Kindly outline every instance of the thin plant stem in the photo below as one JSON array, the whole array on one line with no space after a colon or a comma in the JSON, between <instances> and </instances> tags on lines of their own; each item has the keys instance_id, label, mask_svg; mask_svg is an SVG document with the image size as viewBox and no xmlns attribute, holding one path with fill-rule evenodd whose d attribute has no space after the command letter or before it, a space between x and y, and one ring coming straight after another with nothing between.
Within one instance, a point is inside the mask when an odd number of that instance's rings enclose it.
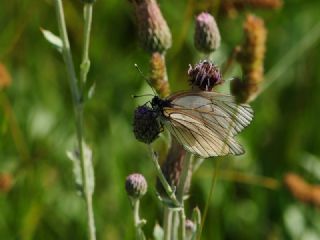
<instances>
[{"instance_id":1,"label":"thin plant stem","mask_svg":"<svg viewBox=\"0 0 320 240\"><path fill-rule=\"evenodd\" d=\"M178 239L178 235L179 219L180 221L179 216L179 212L175 211L173 213L172 225L171 238L172 239Z\"/></svg>"},{"instance_id":2,"label":"thin plant stem","mask_svg":"<svg viewBox=\"0 0 320 240\"><path fill-rule=\"evenodd\" d=\"M202 232L206 218L210 202L212 197L213 191L215 187L216 181L218 174L218 170L220 166L220 162L222 159L222 157L219 157L215 162L214 171L212 174L211 184L209 194L206 203L203 215L201 222L201 226L199 231L198 240L200 240ZM235 120L238 114L238 108L237 108L235 113L232 118L231 121L230 125L228 127L227 132L227 136L221 150L222 154L224 152L226 147L227 147L228 135L229 137L232 129L233 129L235 122Z\"/></svg>"},{"instance_id":3,"label":"thin plant stem","mask_svg":"<svg viewBox=\"0 0 320 240\"><path fill-rule=\"evenodd\" d=\"M163 226L164 234L164 240L171 240L172 223L173 211L172 209L166 206L165 205L164 212L164 222Z\"/></svg>"},{"instance_id":4,"label":"thin plant stem","mask_svg":"<svg viewBox=\"0 0 320 240\"><path fill-rule=\"evenodd\" d=\"M186 236L185 231L185 220L184 201L184 194L187 182L190 176L188 175L192 173L190 170L190 166L192 162L192 160L193 154L186 152L186 154L184 158L182 171L181 174L177 191L177 198L178 200L181 204L181 209L179 213L180 221L180 235L181 239L185 239Z\"/></svg>"},{"instance_id":5,"label":"thin plant stem","mask_svg":"<svg viewBox=\"0 0 320 240\"><path fill-rule=\"evenodd\" d=\"M237 55L238 55L240 50L239 47L237 47L233 49L226 62L223 66L221 72L221 73L223 76L229 71L233 64L236 59Z\"/></svg>"},{"instance_id":6,"label":"thin plant stem","mask_svg":"<svg viewBox=\"0 0 320 240\"><path fill-rule=\"evenodd\" d=\"M198 240L202 239L201 238L201 236L204 225L208 211L209 207L209 203L211 202L211 198L215 188L216 180L218 175L218 171L220 164L221 158L220 158L215 161L214 171L212 175L210 191L209 190L209 195L208 195L205 207L202 218L200 227L198 236Z\"/></svg>"},{"instance_id":7,"label":"thin plant stem","mask_svg":"<svg viewBox=\"0 0 320 240\"><path fill-rule=\"evenodd\" d=\"M152 145L149 145L149 149L152 157L152 161L156 169L157 175L165 190L168 196L172 202L175 206L176 207L180 207L181 204L180 203L177 199L174 192L169 184L166 179L162 172L161 168L158 162L158 159L153 150L151 146Z\"/></svg>"},{"instance_id":8,"label":"thin plant stem","mask_svg":"<svg viewBox=\"0 0 320 240\"><path fill-rule=\"evenodd\" d=\"M134 224L136 231L136 239L139 240L144 240L146 239L141 227L145 224L145 220L141 220L139 215L140 201L139 199L135 199L131 202L133 203L134 219Z\"/></svg>"},{"instance_id":9,"label":"thin plant stem","mask_svg":"<svg viewBox=\"0 0 320 240\"><path fill-rule=\"evenodd\" d=\"M190 166L192 162L193 154L187 151L184 158L182 171L177 191L177 197L178 201L182 203L183 202L184 192L189 176L190 170Z\"/></svg>"},{"instance_id":10,"label":"thin plant stem","mask_svg":"<svg viewBox=\"0 0 320 240\"><path fill-rule=\"evenodd\" d=\"M80 66L80 84L84 84L87 80L87 75L89 71L90 67L89 51L90 37L91 28L92 22L92 16L93 4L84 4L83 14L84 16L84 41L83 45L82 62Z\"/></svg>"},{"instance_id":11,"label":"thin plant stem","mask_svg":"<svg viewBox=\"0 0 320 240\"><path fill-rule=\"evenodd\" d=\"M86 206L88 221L88 232L90 240L96 240L94 217L92 202L92 193L89 186L88 181L88 170L84 156L83 149L83 113L82 94L79 88L74 66L68 37L66 27L63 8L62 1L60 0L55 0L56 11L59 30L61 39L63 44L62 48L62 52L63 58L65 63L69 78L69 83L71 91L74 109L75 115L76 132L78 143L79 152L79 156L81 163L81 169L83 185L83 191L85 198Z\"/></svg>"},{"instance_id":12,"label":"thin plant stem","mask_svg":"<svg viewBox=\"0 0 320 240\"><path fill-rule=\"evenodd\" d=\"M192 240L196 240L200 232L201 224L201 215L200 211L198 207L197 207L193 209L192 218L193 221L196 227L196 231L194 233L192 237Z\"/></svg>"},{"instance_id":13,"label":"thin plant stem","mask_svg":"<svg viewBox=\"0 0 320 240\"><path fill-rule=\"evenodd\" d=\"M184 208L184 206L182 206L180 211L179 212L180 225L179 230L180 228L180 233L179 235L181 240L185 240L186 239L185 224L186 218Z\"/></svg>"}]
</instances>

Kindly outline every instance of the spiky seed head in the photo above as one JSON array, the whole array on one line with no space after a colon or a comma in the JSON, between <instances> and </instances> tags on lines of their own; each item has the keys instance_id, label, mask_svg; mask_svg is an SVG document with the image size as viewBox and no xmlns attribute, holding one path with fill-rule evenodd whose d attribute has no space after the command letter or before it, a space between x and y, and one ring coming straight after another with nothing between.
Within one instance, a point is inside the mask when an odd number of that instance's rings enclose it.
<instances>
[{"instance_id":1,"label":"spiky seed head","mask_svg":"<svg viewBox=\"0 0 320 240\"><path fill-rule=\"evenodd\" d=\"M221 40L221 38L219 30L215 20L213 16L208 13L204 12L199 14L196 18L195 28L194 41L195 46L198 51L205 53L209 53L214 51L219 48Z\"/></svg>"},{"instance_id":2,"label":"spiky seed head","mask_svg":"<svg viewBox=\"0 0 320 240\"><path fill-rule=\"evenodd\" d=\"M211 91L213 87L222 83L223 83L223 81L222 76L219 69L216 65L209 61L205 60L201 61L193 67L190 64L189 68L188 73L190 80L193 89L199 89L203 91Z\"/></svg>"},{"instance_id":3,"label":"spiky seed head","mask_svg":"<svg viewBox=\"0 0 320 240\"><path fill-rule=\"evenodd\" d=\"M239 80L231 83L232 84L231 88L236 89L235 96L242 102L249 102L253 100L258 93L262 82L264 78L264 59L266 48L266 41L267 31L264 25L264 20L251 14L247 15L244 27L245 40L241 47L238 47L237 61L241 64L243 75L242 83L240 84Z\"/></svg>"},{"instance_id":4,"label":"spiky seed head","mask_svg":"<svg viewBox=\"0 0 320 240\"><path fill-rule=\"evenodd\" d=\"M170 88L169 83L167 78L167 74L165 61L165 57L164 55L157 52L156 52L152 54L150 61L151 69L151 73L150 80L151 84L155 89L160 96L162 97L166 97L168 96L170 92Z\"/></svg>"},{"instance_id":5,"label":"spiky seed head","mask_svg":"<svg viewBox=\"0 0 320 240\"><path fill-rule=\"evenodd\" d=\"M156 1L157 0L131 0L130 2L133 4L137 21L139 40L143 48L148 52L152 53L157 52L162 53L171 47L172 43L172 39L170 30L166 22Z\"/></svg>"},{"instance_id":6,"label":"spiky seed head","mask_svg":"<svg viewBox=\"0 0 320 240\"><path fill-rule=\"evenodd\" d=\"M134 113L133 131L136 138L138 140L145 143L149 144L155 140L158 136L161 130L161 126L157 118L157 116L155 112L149 107L145 106L140 106L138 107L137 107Z\"/></svg>"},{"instance_id":7,"label":"spiky seed head","mask_svg":"<svg viewBox=\"0 0 320 240\"><path fill-rule=\"evenodd\" d=\"M142 175L138 173L135 173L128 176L127 177L125 183L125 188L127 192L128 196L137 199L141 198L147 191L147 184L146 180L143 175Z\"/></svg>"}]
</instances>

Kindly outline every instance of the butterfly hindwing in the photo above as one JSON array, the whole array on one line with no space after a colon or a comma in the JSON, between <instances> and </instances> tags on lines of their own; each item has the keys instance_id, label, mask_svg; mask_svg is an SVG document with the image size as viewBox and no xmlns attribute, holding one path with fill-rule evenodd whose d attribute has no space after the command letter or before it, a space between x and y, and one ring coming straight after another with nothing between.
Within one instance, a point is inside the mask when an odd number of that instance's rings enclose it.
<instances>
[{"instance_id":1,"label":"butterfly hindwing","mask_svg":"<svg viewBox=\"0 0 320 240\"><path fill-rule=\"evenodd\" d=\"M183 92L172 95L168 98L171 102L172 107L167 107L163 108L163 113L165 117L164 124L167 128L187 150L200 156L205 157L226 155L230 153L236 155L242 154L244 151L240 145L233 137L249 124L253 116L253 111L248 104L236 104L234 98L231 96L213 92Z\"/></svg>"}]
</instances>

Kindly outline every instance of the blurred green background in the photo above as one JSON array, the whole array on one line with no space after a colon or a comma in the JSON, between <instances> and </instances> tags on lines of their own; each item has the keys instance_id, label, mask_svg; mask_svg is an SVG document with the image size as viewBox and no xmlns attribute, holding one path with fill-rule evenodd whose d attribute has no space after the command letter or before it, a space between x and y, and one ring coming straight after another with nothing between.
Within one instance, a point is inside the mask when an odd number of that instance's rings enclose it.
<instances>
[{"instance_id":1,"label":"blurred green background","mask_svg":"<svg viewBox=\"0 0 320 240\"><path fill-rule=\"evenodd\" d=\"M246 155L225 159L222 163L222 172L214 193L203 234L203 239L296 239L311 240L320 238L320 213L315 207L306 205L293 198L282 184L282 179L286 172L294 171L313 184L320 182L320 132L319 128L320 108L320 26L320 1L286 0L282 9L274 11L248 9L231 18L214 9L222 37L222 47L212 58L219 64L224 62L234 47L243 41L243 22L246 12L252 12L264 18L268 33L267 49L265 67L267 88L252 104L255 111L255 120L238 138L245 147ZM22 0L2 2L0 10L0 61L6 65L12 77L12 85L0 93L0 173L9 175L12 179L12 188L0 191L0 239L87 239L86 216L84 202L76 193L71 164L65 153L74 146L74 121L71 98L64 64L59 53L44 40L40 31L41 27L58 33L53 1L47 0L37 1ZM138 103L130 95L145 92L148 87L144 80L134 67L137 62L144 73L148 74L149 56L139 47L132 8L127 0L97 0L94 9L90 54L92 66L88 77L97 83L94 97L85 105L85 124L87 141L93 150L96 184L94 207L98 239L133 239L134 231L130 205L124 189L125 176L133 172L139 172L145 175L150 189L141 204L141 215L148 220L145 230L148 236L152 237L152 230L156 222L162 222L162 206L157 200L154 187L155 173L145 145L135 140L132 131L132 120L133 112ZM173 34L173 45L167 54L169 80L173 90L187 89L187 64L194 64L202 58L193 47L194 16L211 5L212 1L162 1L158 2ZM75 62L78 67L82 45L82 6L80 0L64 1L65 13ZM208 159L194 175L188 209L198 206L203 209L209 190L214 159ZM279 182L278 188L269 188L259 181L239 182L239 178L226 174L234 172L254 176L264 176ZM241 75L237 65L226 77Z\"/></svg>"}]
</instances>

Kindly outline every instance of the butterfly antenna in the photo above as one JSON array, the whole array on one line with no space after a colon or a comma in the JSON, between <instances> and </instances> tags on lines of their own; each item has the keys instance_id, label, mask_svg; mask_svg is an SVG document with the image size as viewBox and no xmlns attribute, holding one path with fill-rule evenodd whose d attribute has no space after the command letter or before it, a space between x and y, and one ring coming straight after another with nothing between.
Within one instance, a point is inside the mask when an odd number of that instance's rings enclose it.
<instances>
[{"instance_id":1,"label":"butterfly antenna","mask_svg":"<svg viewBox=\"0 0 320 240\"><path fill-rule=\"evenodd\" d=\"M142 95L131 95L133 99L134 98L145 97L153 96L152 97L155 95L151 94L144 94Z\"/></svg>"},{"instance_id":2,"label":"butterfly antenna","mask_svg":"<svg viewBox=\"0 0 320 240\"><path fill-rule=\"evenodd\" d=\"M134 64L135 67L141 75L146 81L151 88L155 96L156 94L157 96L157 94L155 90L152 86L151 82L150 81L143 73L137 64Z\"/></svg>"}]
</instances>

